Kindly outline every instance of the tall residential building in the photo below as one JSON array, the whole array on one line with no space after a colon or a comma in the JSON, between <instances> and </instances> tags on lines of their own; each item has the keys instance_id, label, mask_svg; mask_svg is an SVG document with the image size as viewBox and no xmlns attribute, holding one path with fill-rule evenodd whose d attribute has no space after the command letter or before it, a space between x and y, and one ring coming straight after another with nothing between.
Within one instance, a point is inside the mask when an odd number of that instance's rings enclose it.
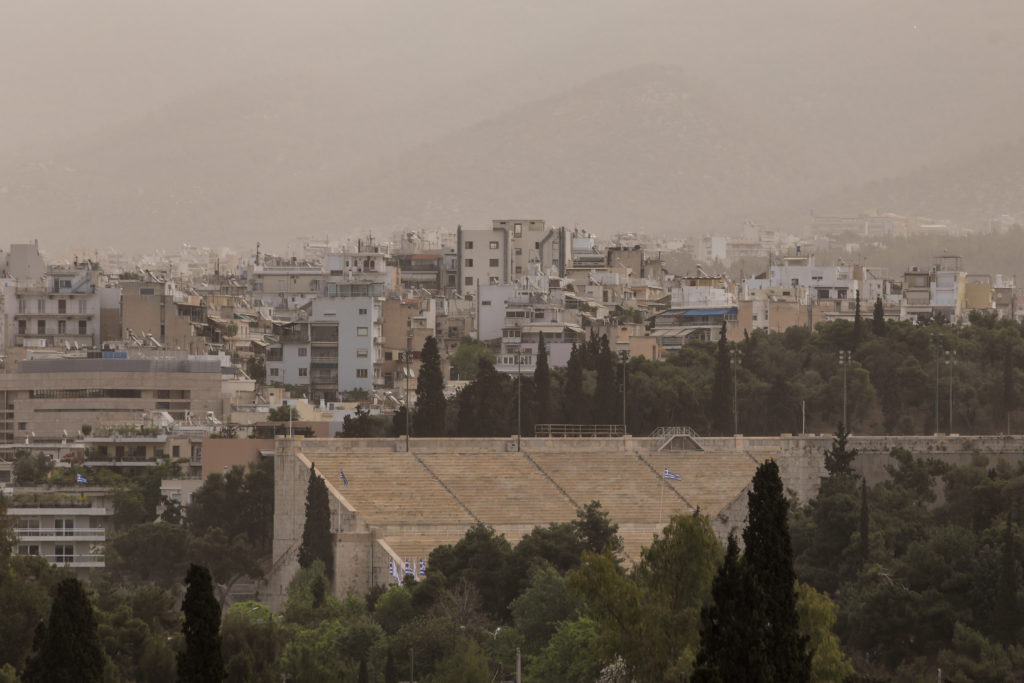
<instances>
[{"instance_id":1,"label":"tall residential building","mask_svg":"<svg viewBox=\"0 0 1024 683\"><path fill-rule=\"evenodd\" d=\"M566 262L566 232L564 228L549 229L543 220L510 219L506 220L493 220L491 229L464 230L460 225L456 232L456 279L459 293L465 295L473 294L478 286L509 283L531 274L539 273L560 275L564 273Z\"/></svg>"},{"instance_id":2,"label":"tall residential building","mask_svg":"<svg viewBox=\"0 0 1024 683\"><path fill-rule=\"evenodd\" d=\"M382 284L378 282L328 282L321 294L309 305L306 319L279 326L279 341L267 349L267 382L309 387L311 400L336 401L343 392L354 389L372 391L381 381L381 346L383 338L381 308Z\"/></svg>"}]
</instances>

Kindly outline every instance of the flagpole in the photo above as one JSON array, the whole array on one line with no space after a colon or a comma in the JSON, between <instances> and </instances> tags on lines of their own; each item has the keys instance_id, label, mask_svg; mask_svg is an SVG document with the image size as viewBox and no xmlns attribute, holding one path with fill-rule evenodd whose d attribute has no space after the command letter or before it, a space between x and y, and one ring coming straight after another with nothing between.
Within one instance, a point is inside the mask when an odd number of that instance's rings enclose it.
<instances>
[{"instance_id":1,"label":"flagpole","mask_svg":"<svg viewBox=\"0 0 1024 683\"><path fill-rule=\"evenodd\" d=\"M659 516L658 527L657 531L659 534L662 527L663 498L664 496L665 479L663 475L662 482L659 504Z\"/></svg>"}]
</instances>

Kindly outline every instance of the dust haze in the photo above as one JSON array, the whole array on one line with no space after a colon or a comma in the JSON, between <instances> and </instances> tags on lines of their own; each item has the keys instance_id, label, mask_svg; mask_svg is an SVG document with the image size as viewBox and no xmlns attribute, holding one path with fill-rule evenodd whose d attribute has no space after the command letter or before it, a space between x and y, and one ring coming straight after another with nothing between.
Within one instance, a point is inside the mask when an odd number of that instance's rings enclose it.
<instances>
[{"instance_id":1,"label":"dust haze","mask_svg":"<svg viewBox=\"0 0 1024 683\"><path fill-rule=\"evenodd\" d=\"M128 0L19 2L0 5L0 243L38 238L42 244L83 244L140 249L189 241L215 245L281 244L298 234L343 236L404 229L486 225L498 215L536 216L556 225L579 225L602 235L624 230L674 235L737 231L746 219L799 232L810 213L874 210L921 213L968 224L1023 210L1024 150L1020 145L1024 8L1018 0L973 3L921 0L824 3L807 0L737 1L385 2L141 2Z\"/></svg>"}]
</instances>

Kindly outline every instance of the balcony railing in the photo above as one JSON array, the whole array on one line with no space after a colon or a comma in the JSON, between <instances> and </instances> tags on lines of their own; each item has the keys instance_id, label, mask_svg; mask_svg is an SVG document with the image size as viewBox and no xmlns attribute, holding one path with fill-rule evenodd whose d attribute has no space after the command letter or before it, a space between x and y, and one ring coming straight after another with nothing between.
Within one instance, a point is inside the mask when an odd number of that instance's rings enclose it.
<instances>
[{"instance_id":1,"label":"balcony railing","mask_svg":"<svg viewBox=\"0 0 1024 683\"><path fill-rule=\"evenodd\" d=\"M101 542L105 540L105 528L75 528L65 529L43 528L17 528L13 530L20 541L43 540L50 540L54 538Z\"/></svg>"},{"instance_id":2,"label":"balcony railing","mask_svg":"<svg viewBox=\"0 0 1024 683\"><path fill-rule=\"evenodd\" d=\"M41 555L54 566L74 568L102 568L105 566L104 555L82 554L78 555Z\"/></svg>"}]
</instances>

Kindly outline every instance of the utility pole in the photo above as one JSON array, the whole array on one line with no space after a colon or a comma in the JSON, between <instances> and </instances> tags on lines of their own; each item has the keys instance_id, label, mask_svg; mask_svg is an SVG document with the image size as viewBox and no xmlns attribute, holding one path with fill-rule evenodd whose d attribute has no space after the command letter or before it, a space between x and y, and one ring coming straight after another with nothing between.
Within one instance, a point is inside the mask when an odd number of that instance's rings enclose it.
<instances>
[{"instance_id":1,"label":"utility pole","mask_svg":"<svg viewBox=\"0 0 1024 683\"><path fill-rule=\"evenodd\" d=\"M946 351L946 362L949 366L949 423L948 421L949 434L953 434L953 376L956 353L955 351Z\"/></svg>"},{"instance_id":2,"label":"utility pole","mask_svg":"<svg viewBox=\"0 0 1024 683\"><path fill-rule=\"evenodd\" d=\"M937 343L937 336L931 332L930 336L934 345L936 345L935 354L935 424L934 433L937 434L940 432L939 423L939 374L941 345Z\"/></svg>"},{"instance_id":3,"label":"utility pole","mask_svg":"<svg viewBox=\"0 0 1024 683\"><path fill-rule=\"evenodd\" d=\"M629 351L625 350L619 352L622 360L622 371L623 375L622 392L622 414L623 434L624 438L628 432L627 427L627 403L626 399L627 383L626 375L628 366L627 363L629 356Z\"/></svg>"},{"instance_id":4,"label":"utility pole","mask_svg":"<svg viewBox=\"0 0 1024 683\"><path fill-rule=\"evenodd\" d=\"M406 453L410 451L410 424L411 408L410 399L409 376L409 360L411 345L411 336L407 336L407 346L405 354L405 380L406 398L405 407L406 429L405 428Z\"/></svg>"}]
</instances>

